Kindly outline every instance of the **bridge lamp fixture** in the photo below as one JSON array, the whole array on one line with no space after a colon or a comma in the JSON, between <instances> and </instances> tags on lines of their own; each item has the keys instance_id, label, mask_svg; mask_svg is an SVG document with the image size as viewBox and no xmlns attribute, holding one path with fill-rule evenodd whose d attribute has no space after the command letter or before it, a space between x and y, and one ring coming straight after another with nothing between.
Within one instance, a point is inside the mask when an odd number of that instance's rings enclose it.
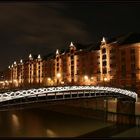
<instances>
[{"instance_id":1,"label":"bridge lamp fixture","mask_svg":"<svg viewBox=\"0 0 140 140\"><path fill-rule=\"evenodd\" d=\"M58 72L56 76L58 77L56 78L58 78L62 77L61 76L60 72L59 74Z\"/></svg>"}]
</instances>

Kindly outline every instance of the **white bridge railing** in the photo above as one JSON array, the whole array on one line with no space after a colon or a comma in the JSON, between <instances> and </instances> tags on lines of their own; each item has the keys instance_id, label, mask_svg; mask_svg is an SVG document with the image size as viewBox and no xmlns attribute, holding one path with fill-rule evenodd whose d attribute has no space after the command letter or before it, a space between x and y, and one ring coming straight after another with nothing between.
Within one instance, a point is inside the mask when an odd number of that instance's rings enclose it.
<instances>
[{"instance_id":1,"label":"white bridge railing","mask_svg":"<svg viewBox=\"0 0 140 140\"><path fill-rule=\"evenodd\" d=\"M21 90L13 92L10 92L0 93L0 102L1 102L14 99L20 98L37 95L46 94L50 94L63 92L78 91L84 90L84 91L88 90L93 91L99 91L100 94L102 94L101 90L102 91L109 92L113 92L115 94L120 94L128 96L136 100L137 102L137 93L131 91L118 88L107 87L95 86L65 86L61 87L55 87L41 88L37 89Z\"/></svg>"}]
</instances>

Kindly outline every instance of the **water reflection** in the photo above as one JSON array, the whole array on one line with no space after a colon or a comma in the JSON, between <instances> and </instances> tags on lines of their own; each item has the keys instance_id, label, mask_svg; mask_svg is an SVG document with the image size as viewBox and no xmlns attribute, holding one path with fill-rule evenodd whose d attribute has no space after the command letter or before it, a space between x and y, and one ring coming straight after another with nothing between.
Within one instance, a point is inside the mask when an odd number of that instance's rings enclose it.
<instances>
[{"instance_id":1,"label":"water reflection","mask_svg":"<svg viewBox=\"0 0 140 140\"><path fill-rule=\"evenodd\" d=\"M57 137L57 136L54 131L50 129L46 129L46 136L49 137Z\"/></svg>"},{"instance_id":2,"label":"water reflection","mask_svg":"<svg viewBox=\"0 0 140 140\"><path fill-rule=\"evenodd\" d=\"M27 109L25 110L21 110L5 112L0 112L0 136L6 136L12 137L10 136L29 137L77 137L84 134L98 130L102 130L104 128L111 128L108 126L112 126L114 124L105 122L98 120L88 118L84 118L76 116L63 114L45 110L39 109Z\"/></svg>"},{"instance_id":3,"label":"water reflection","mask_svg":"<svg viewBox=\"0 0 140 140\"><path fill-rule=\"evenodd\" d=\"M40 136L47 137L73 137L83 134L81 133L86 133L93 130L104 127L107 125L109 125L108 123L104 123L93 119L78 117L72 115L68 115L54 112L45 110L37 109L27 109L25 110L21 110L5 112L0 112L0 118L2 121L2 123L0 123L0 136L10 136L32 137L36 137Z\"/></svg>"},{"instance_id":4,"label":"water reflection","mask_svg":"<svg viewBox=\"0 0 140 140\"><path fill-rule=\"evenodd\" d=\"M18 116L15 114L11 114L12 123L11 126L13 129L10 131L12 131L12 135L17 135L18 137L20 130L19 132L20 125Z\"/></svg>"},{"instance_id":5,"label":"water reflection","mask_svg":"<svg viewBox=\"0 0 140 140\"><path fill-rule=\"evenodd\" d=\"M19 128L19 124L20 125L18 116L16 114L12 114L12 120L14 128Z\"/></svg>"}]
</instances>

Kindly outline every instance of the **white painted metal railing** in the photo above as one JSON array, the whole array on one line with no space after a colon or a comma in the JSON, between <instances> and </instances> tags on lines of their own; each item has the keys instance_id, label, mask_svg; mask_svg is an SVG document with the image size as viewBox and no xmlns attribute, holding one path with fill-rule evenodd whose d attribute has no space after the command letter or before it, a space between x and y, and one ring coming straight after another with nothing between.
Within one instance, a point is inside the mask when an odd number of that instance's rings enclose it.
<instances>
[{"instance_id":1,"label":"white painted metal railing","mask_svg":"<svg viewBox=\"0 0 140 140\"><path fill-rule=\"evenodd\" d=\"M137 102L137 93L131 91L118 88L107 87L95 86L64 86L60 87L56 87L42 88L37 89L21 90L13 92L10 92L0 93L0 102L1 102L14 99L19 98L28 97L36 95L45 94L49 94L59 92L57 93L61 92L78 91L85 90L83 91L87 90L94 91L98 91L102 94L104 94L100 91L111 92L113 92L115 94L120 94L128 96L136 100Z\"/></svg>"}]
</instances>

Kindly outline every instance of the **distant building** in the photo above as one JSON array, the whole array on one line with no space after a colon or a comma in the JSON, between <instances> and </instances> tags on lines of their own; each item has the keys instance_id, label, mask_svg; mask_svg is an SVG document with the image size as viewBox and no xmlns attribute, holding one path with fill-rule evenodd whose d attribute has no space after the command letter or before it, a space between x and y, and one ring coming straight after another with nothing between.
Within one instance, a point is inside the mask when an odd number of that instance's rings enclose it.
<instances>
[{"instance_id":1,"label":"distant building","mask_svg":"<svg viewBox=\"0 0 140 140\"><path fill-rule=\"evenodd\" d=\"M76 44L71 42L69 46L66 50L62 51L57 49L55 54L46 57L36 56L32 56L30 53L28 60L22 60L18 63L14 62L9 68L9 69L5 71L6 76L5 80L9 83L9 87L28 87L47 86L70 85L97 85L118 87L127 89L134 90L140 95L140 34L131 33L131 34L114 39L110 40L110 41L103 37L101 44L96 46L92 45L87 46Z\"/></svg>"}]
</instances>

